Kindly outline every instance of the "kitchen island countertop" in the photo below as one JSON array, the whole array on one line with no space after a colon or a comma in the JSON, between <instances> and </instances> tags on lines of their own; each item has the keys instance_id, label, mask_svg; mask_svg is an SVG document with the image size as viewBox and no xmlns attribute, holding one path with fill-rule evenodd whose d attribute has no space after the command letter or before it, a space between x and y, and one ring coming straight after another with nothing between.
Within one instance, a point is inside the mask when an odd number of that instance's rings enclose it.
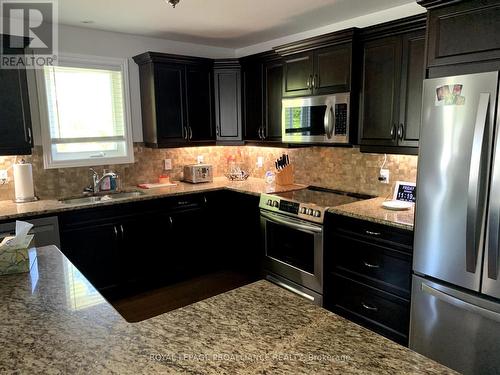
<instances>
[{"instance_id":1,"label":"kitchen island countertop","mask_svg":"<svg viewBox=\"0 0 500 375\"><path fill-rule=\"evenodd\" d=\"M416 373L435 374L451 374L451 370L319 307L266 281L260 281L138 323L128 323L100 295L56 247L51 246L37 249L38 259L31 273L3 276L0 281L0 347L0 373L62 373L66 374L95 373L137 374L141 373L184 374L293 374L302 373L327 374Z\"/></svg>"}]
</instances>

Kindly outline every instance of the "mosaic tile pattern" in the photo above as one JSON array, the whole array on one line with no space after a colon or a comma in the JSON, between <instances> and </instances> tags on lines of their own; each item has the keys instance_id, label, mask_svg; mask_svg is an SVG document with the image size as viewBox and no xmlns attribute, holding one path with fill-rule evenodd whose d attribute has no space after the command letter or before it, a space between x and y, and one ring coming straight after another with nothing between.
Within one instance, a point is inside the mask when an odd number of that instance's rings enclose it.
<instances>
[{"instance_id":1,"label":"mosaic tile pattern","mask_svg":"<svg viewBox=\"0 0 500 375\"><path fill-rule=\"evenodd\" d=\"M123 186L132 186L146 182L156 182L159 175L163 173L164 159L171 158L173 169L170 173L172 180L181 179L183 165L195 163L198 155L203 155L205 163L211 163L214 168L214 176L222 176L228 168L228 162L231 158L254 177L263 177L267 170L274 170L274 160L285 152L290 155L291 162L295 164L295 179L298 183L386 197L391 194L395 180L416 181L417 157L404 155L388 155L385 167L390 170L390 185L380 184L377 180L379 169L383 162L385 155L360 153L358 148L313 147L293 149L247 146L242 147L232 146L196 147L171 149L150 149L136 143L134 150L136 163L111 166L105 166L120 174ZM77 195L90 183L90 174L87 167L44 170L43 165L43 157L42 150L39 146L34 149L33 155L24 157L28 161L33 163L34 178L36 194L42 199L46 199ZM0 157L0 169L9 169L10 183L0 186L0 201L14 198L14 187L11 167L16 157ZM260 155L264 158L263 168L257 168L257 159ZM102 170L102 165L95 170Z\"/></svg>"}]
</instances>

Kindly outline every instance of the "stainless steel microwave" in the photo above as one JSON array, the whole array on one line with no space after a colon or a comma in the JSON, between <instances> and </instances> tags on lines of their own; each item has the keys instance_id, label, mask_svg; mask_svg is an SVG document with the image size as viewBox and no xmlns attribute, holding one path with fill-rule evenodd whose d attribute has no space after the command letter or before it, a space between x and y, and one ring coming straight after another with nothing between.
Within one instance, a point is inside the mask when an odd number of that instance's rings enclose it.
<instances>
[{"instance_id":1,"label":"stainless steel microwave","mask_svg":"<svg viewBox=\"0 0 500 375\"><path fill-rule=\"evenodd\" d=\"M349 133L350 93L340 93L336 94L287 99L282 99L282 140L286 143L349 143Z\"/></svg>"}]
</instances>

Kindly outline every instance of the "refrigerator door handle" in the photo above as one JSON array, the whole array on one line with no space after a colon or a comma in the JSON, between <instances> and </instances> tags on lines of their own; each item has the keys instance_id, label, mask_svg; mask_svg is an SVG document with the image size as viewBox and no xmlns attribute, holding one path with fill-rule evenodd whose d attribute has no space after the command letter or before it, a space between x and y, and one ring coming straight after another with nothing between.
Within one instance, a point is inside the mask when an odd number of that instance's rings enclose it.
<instances>
[{"instance_id":1,"label":"refrigerator door handle","mask_svg":"<svg viewBox=\"0 0 500 375\"><path fill-rule=\"evenodd\" d=\"M477 264L479 240L478 239L478 220L482 216L478 214L479 199L482 185L480 177L482 168L483 148L490 93L481 93L480 95L474 130L468 187L467 213L466 238L466 269L468 272L475 273Z\"/></svg>"},{"instance_id":2,"label":"refrigerator door handle","mask_svg":"<svg viewBox=\"0 0 500 375\"><path fill-rule=\"evenodd\" d=\"M440 300L449 304L476 314L500 323L500 313L495 312L487 309L465 301L461 299L455 297L449 294L432 287L422 282L421 285L421 290L426 293Z\"/></svg>"}]
</instances>

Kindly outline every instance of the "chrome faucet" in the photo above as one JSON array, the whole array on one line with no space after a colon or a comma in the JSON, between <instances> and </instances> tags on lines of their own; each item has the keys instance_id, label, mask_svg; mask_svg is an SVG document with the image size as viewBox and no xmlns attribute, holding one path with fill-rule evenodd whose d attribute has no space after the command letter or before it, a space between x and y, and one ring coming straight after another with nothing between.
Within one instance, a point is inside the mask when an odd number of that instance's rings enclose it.
<instances>
[{"instance_id":1,"label":"chrome faucet","mask_svg":"<svg viewBox=\"0 0 500 375\"><path fill-rule=\"evenodd\" d=\"M115 179L119 176L114 172L110 171L108 172L104 172L102 176L100 178L98 173L92 168L89 169L92 173L92 184L88 187L84 189L84 192L93 194L97 194L101 192L101 185L105 178ZM116 188L109 190L116 190Z\"/></svg>"}]
</instances>

